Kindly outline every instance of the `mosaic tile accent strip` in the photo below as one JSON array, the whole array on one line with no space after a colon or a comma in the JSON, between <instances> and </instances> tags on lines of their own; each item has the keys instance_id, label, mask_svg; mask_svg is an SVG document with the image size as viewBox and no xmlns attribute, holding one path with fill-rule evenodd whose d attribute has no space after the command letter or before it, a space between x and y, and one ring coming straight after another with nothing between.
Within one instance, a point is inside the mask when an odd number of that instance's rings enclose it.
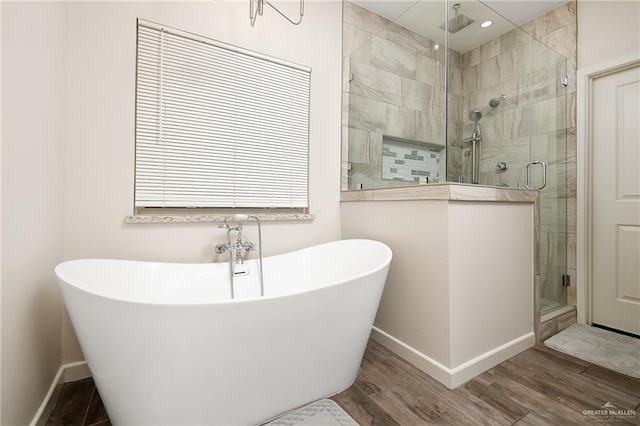
<instances>
[{"instance_id":1,"label":"mosaic tile accent strip","mask_svg":"<svg viewBox=\"0 0 640 426\"><path fill-rule=\"evenodd\" d=\"M423 144L400 141L393 139L384 138L382 148L382 180L394 180L407 182L424 183L435 183L440 182L441 158L440 148L433 147Z\"/></svg>"}]
</instances>

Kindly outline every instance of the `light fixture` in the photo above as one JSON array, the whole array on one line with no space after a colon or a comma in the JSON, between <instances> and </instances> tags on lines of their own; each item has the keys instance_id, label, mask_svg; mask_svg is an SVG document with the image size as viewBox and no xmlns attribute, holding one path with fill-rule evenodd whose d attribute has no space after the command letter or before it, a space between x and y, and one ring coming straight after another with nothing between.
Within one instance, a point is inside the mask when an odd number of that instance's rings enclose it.
<instances>
[{"instance_id":1,"label":"light fixture","mask_svg":"<svg viewBox=\"0 0 640 426\"><path fill-rule=\"evenodd\" d=\"M304 0L300 0L300 6L299 17L297 21L291 19L269 2L269 0L250 0L250 23L252 27L253 27L258 16L263 14L264 4L265 3L271 7L283 17L291 23L297 25L301 23L304 12Z\"/></svg>"},{"instance_id":2,"label":"light fixture","mask_svg":"<svg viewBox=\"0 0 640 426\"><path fill-rule=\"evenodd\" d=\"M482 22L481 26L482 28L486 28L492 25L494 23L490 20L489 20Z\"/></svg>"}]
</instances>

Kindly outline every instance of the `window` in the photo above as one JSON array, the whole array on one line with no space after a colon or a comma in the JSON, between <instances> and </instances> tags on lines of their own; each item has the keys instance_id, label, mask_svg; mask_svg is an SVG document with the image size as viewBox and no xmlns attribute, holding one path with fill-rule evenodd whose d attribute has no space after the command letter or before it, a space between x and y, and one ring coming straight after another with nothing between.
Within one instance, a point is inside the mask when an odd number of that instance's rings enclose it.
<instances>
[{"instance_id":1,"label":"window","mask_svg":"<svg viewBox=\"0 0 640 426\"><path fill-rule=\"evenodd\" d=\"M303 209L308 207L308 152L310 69L177 30L138 20L136 114L135 207L269 208L286 208Z\"/></svg>"}]
</instances>

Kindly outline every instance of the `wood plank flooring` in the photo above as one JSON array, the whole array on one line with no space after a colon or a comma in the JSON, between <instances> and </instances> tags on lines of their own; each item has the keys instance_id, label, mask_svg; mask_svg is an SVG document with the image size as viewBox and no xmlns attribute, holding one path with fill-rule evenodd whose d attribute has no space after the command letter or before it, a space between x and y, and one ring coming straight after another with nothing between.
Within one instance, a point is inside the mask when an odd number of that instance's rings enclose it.
<instances>
[{"instance_id":1,"label":"wood plank flooring","mask_svg":"<svg viewBox=\"0 0 640 426\"><path fill-rule=\"evenodd\" d=\"M56 404L45 425L111 426L108 416L92 379L86 379L64 384Z\"/></svg>"},{"instance_id":2,"label":"wood plank flooring","mask_svg":"<svg viewBox=\"0 0 640 426\"><path fill-rule=\"evenodd\" d=\"M538 345L500 364L454 390L450 390L374 341L369 341L357 380L351 387L332 398L362 426L427 425L516 425L520 426L539 425L599 425L611 423L640 425L640 381ZM66 384L48 421L48 425L110 426L110 422L91 378ZM585 414L585 410L599 410L607 401L621 410L635 410L635 415L606 416Z\"/></svg>"}]
</instances>

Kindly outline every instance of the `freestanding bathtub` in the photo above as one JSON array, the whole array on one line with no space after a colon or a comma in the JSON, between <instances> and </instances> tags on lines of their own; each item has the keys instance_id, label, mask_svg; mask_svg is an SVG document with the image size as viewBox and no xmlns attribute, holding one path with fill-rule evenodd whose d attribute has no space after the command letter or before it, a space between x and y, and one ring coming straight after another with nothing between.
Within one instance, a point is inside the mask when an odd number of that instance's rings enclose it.
<instances>
[{"instance_id":1,"label":"freestanding bathtub","mask_svg":"<svg viewBox=\"0 0 640 426\"><path fill-rule=\"evenodd\" d=\"M344 390L355 380L380 300L392 256L391 250L384 243L368 240L342 240L263 259L264 296L260 297L258 260L244 261L250 273L234 278L235 299L230 298L229 263L195 264L177 264L98 259L72 260L58 265L55 270L72 323L110 419L115 424L174 425L232 425L259 424L300 406Z\"/></svg>"}]
</instances>

